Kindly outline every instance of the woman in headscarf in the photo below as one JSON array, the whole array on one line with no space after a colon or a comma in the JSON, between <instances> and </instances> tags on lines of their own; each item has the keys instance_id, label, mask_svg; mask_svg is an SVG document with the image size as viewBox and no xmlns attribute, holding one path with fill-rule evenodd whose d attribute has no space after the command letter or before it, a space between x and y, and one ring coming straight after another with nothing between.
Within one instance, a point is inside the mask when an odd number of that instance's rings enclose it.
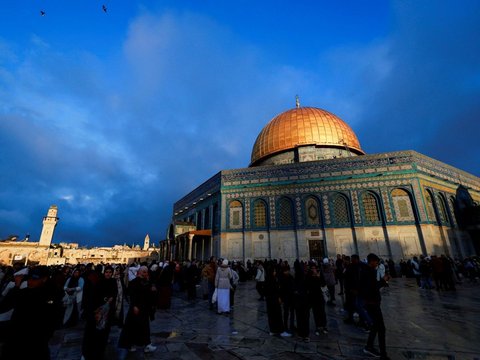
<instances>
[{"instance_id":1,"label":"woman in headscarf","mask_svg":"<svg viewBox=\"0 0 480 360\"><path fill-rule=\"evenodd\" d=\"M329 295L329 300L327 301L327 305L335 306L335 286L336 282L334 268L327 257L323 259L322 271L328 289Z\"/></svg>"},{"instance_id":2,"label":"woman in headscarf","mask_svg":"<svg viewBox=\"0 0 480 360\"><path fill-rule=\"evenodd\" d=\"M82 354L85 360L103 360L105 349L107 344L110 331L111 323L115 310L115 300L117 296L117 286L116 279L113 278L113 266L105 266L104 274L94 286L93 291L84 300L84 311L86 322L82 347Z\"/></svg>"},{"instance_id":3,"label":"woman in headscarf","mask_svg":"<svg viewBox=\"0 0 480 360\"><path fill-rule=\"evenodd\" d=\"M84 280L81 276L79 268L75 268L72 274L65 283L64 288L65 293L64 302L66 306L63 322L64 326L74 326L77 322L81 315L82 307L82 300L83 294Z\"/></svg>"},{"instance_id":4,"label":"woman in headscarf","mask_svg":"<svg viewBox=\"0 0 480 360\"><path fill-rule=\"evenodd\" d=\"M227 313L227 315L230 311L230 294L232 274L228 265L228 260L224 259L221 265L217 270L215 280L215 285L217 292L217 308L218 314Z\"/></svg>"},{"instance_id":5,"label":"woman in headscarf","mask_svg":"<svg viewBox=\"0 0 480 360\"><path fill-rule=\"evenodd\" d=\"M114 270L113 278L115 281L117 291L117 295L115 299L115 303L112 304L113 310L113 317L111 320L111 325L121 327L123 326L124 318L124 301L126 293L126 289L125 285L123 281L123 276L121 267L117 266Z\"/></svg>"}]
</instances>

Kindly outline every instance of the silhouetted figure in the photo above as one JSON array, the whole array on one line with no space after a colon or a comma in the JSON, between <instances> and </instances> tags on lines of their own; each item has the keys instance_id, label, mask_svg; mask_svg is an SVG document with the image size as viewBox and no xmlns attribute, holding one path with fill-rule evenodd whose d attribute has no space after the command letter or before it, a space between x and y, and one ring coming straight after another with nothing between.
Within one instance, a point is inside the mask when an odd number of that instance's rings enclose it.
<instances>
[{"instance_id":1,"label":"silhouetted figure","mask_svg":"<svg viewBox=\"0 0 480 360\"><path fill-rule=\"evenodd\" d=\"M279 277L280 287L280 297L282 301L283 313L283 319L285 331L293 335L294 328L295 310L294 302L295 292L295 282L293 277L290 272L290 268L287 264L282 267L282 271Z\"/></svg>"},{"instance_id":2,"label":"silhouetted figure","mask_svg":"<svg viewBox=\"0 0 480 360\"><path fill-rule=\"evenodd\" d=\"M93 287L88 297L85 297L83 303L86 322L82 346L82 354L85 360L100 360L104 358L104 354L107 344L110 332L111 324L115 311L115 304L118 291L116 279L113 278L114 269L110 266L107 266L102 277Z\"/></svg>"},{"instance_id":3,"label":"silhouetted figure","mask_svg":"<svg viewBox=\"0 0 480 360\"><path fill-rule=\"evenodd\" d=\"M383 316L380 305L381 301L380 288L384 286L390 275L384 275L384 277L377 281L377 268L380 261L377 255L372 253L367 256L367 265L361 267L359 281L359 296L363 301L364 307L371 319L372 323L366 346L364 349L364 353L377 357L379 357L383 360L389 359L386 352L386 331L384 323ZM374 348L374 341L378 334L379 351Z\"/></svg>"},{"instance_id":4,"label":"silhouetted figure","mask_svg":"<svg viewBox=\"0 0 480 360\"><path fill-rule=\"evenodd\" d=\"M144 347L144 352L149 353L155 351L156 347L151 344L150 337L150 319L153 301L153 290L149 280L148 268L143 266L138 269L136 278L129 283L128 289L130 300L130 306L126 317L124 326L120 335L119 343L119 347L132 351L136 350L136 346Z\"/></svg>"},{"instance_id":5,"label":"silhouetted figure","mask_svg":"<svg viewBox=\"0 0 480 360\"><path fill-rule=\"evenodd\" d=\"M20 289L20 281L16 282L15 288L10 291L9 295L9 299L14 305L14 310L11 319L11 330L9 334L1 356L2 359L29 359L50 360L50 353L48 343L53 334L56 323L55 318L57 313L56 308L59 304L56 303L54 285L49 282L49 271L47 267L43 266L39 266L30 271L26 289Z\"/></svg>"},{"instance_id":6,"label":"silhouetted figure","mask_svg":"<svg viewBox=\"0 0 480 360\"><path fill-rule=\"evenodd\" d=\"M328 333L327 326L327 321L325 309L325 302L322 289L326 284L323 274L318 268L316 264L312 262L309 272L306 277L306 284L309 307L312 311L316 328L315 331L315 335L319 336L321 332L322 333Z\"/></svg>"},{"instance_id":7,"label":"silhouetted figure","mask_svg":"<svg viewBox=\"0 0 480 360\"><path fill-rule=\"evenodd\" d=\"M303 264L298 259L294 262L295 278L295 307L297 322L297 333L299 337L303 339L303 341L308 342L310 341L309 335L310 331L309 324L309 315L310 311L309 306L306 286L305 283L305 274Z\"/></svg>"},{"instance_id":8,"label":"silhouetted figure","mask_svg":"<svg viewBox=\"0 0 480 360\"><path fill-rule=\"evenodd\" d=\"M264 293L266 300L267 315L270 332L270 335L279 335L288 337L292 335L284 331L284 327L282 319L282 313L280 295L280 287L278 279L277 279L275 266L269 265L266 270L265 283Z\"/></svg>"}]
</instances>

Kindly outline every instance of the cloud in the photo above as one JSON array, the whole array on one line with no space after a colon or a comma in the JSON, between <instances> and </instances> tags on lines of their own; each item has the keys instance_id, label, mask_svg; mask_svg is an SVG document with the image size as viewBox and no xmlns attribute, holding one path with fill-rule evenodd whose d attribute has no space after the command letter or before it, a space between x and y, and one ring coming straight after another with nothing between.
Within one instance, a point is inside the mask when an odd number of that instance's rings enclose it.
<instances>
[{"instance_id":1,"label":"cloud","mask_svg":"<svg viewBox=\"0 0 480 360\"><path fill-rule=\"evenodd\" d=\"M129 143L149 161L165 163L164 170L175 168L174 176L181 175L172 184L177 190L180 186L188 191L221 169L248 166L251 148L259 131L274 114L269 109L284 109L286 103L293 105L298 83L310 84L309 76L300 70L281 64L266 62L261 51L235 38L234 34L205 17L189 13L179 15L167 13L160 16L144 15L135 19L130 26L124 46L124 52L127 62L124 73L131 77L125 81L133 85L135 92L126 103L125 113L134 114L136 126L134 133L130 134Z\"/></svg>"},{"instance_id":2,"label":"cloud","mask_svg":"<svg viewBox=\"0 0 480 360\"><path fill-rule=\"evenodd\" d=\"M480 166L476 154L479 150L474 137L480 132L480 106L478 100L480 93L480 44L477 40L480 30L480 4L476 2L467 2L461 7L436 2L419 5L413 2L398 1L393 8L394 31L383 39L377 39L369 45L340 48L324 54L323 61L334 70L334 76L344 77L344 88L335 87L333 94L348 99L349 113L364 150L371 153L399 150L413 149L470 172L476 175L480 174Z\"/></svg>"},{"instance_id":3,"label":"cloud","mask_svg":"<svg viewBox=\"0 0 480 360\"><path fill-rule=\"evenodd\" d=\"M369 153L413 149L474 173L479 173L475 135L478 131L480 73L478 5L471 3L453 10L442 6L416 7L406 2L398 2L393 8L392 32L367 44L342 44L319 53L317 67L307 68L273 59L261 48L240 38L228 28L208 17L189 12L141 13L133 18L125 31L121 48L101 57L83 50L69 51L55 47L45 38L33 35L29 45L21 50L0 39L0 143L9 155L0 157L0 171L8 176L8 185L0 190L0 204L5 204L0 215L0 237L12 233L31 233L33 242L39 238L42 218L51 204L58 204L60 220L54 241L72 241L87 245L142 242L147 232L154 242L162 239L171 216L173 203L220 170L247 166L256 136L271 118L294 105L294 96L299 93L302 105L323 107L339 115L354 128L364 149Z\"/></svg>"},{"instance_id":4,"label":"cloud","mask_svg":"<svg viewBox=\"0 0 480 360\"><path fill-rule=\"evenodd\" d=\"M235 38L234 34L206 17L190 13L166 13L161 15L143 14L133 19L125 35L122 52L118 58L107 60L82 51L71 53L55 49L44 39L34 35L28 49L21 53L13 51L0 82L0 91L4 96L0 102L0 139L9 149L9 156L0 163L2 172L14 167L19 174L7 192L0 193L0 201L11 211L29 204L29 220L20 224L32 233L32 241L39 236L41 218L52 203L58 204L60 218L55 241L73 241L85 244L106 244L141 241L148 231L156 241L163 237L170 218L173 202L222 169L247 166L252 145L258 132L273 115L269 109L283 109L286 103L293 105L300 78L307 87L310 81L306 72L289 66L266 61L260 50ZM2 228L12 227L15 221L2 217L0 224Z\"/></svg>"},{"instance_id":5,"label":"cloud","mask_svg":"<svg viewBox=\"0 0 480 360\"><path fill-rule=\"evenodd\" d=\"M0 105L0 140L2 147L8 151L8 155L0 160L0 168L4 174L10 169L11 180L8 184L8 190L0 193L0 202L11 211L23 210L27 215L27 221L14 221L2 216L1 221L2 230L14 226L23 227L22 231L33 233L32 239L38 239L41 228L41 219L51 204L59 203L62 223L59 227L59 234L63 224L76 227L79 231L77 235L67 240L81 241L103 217L101 200L108 199L107 193L118 191L117 182L127 181L129 171L122 165L122 145L111 140L103 127L97 126L97 122L104 122L107 116L102 109L100 96L104 91L101 74L91 57L80 54L63 54L53 51L47 43L37 37L33 37L30 47L25 53L14 55L18 62L5 64L0 82L0 91L3 96ZM75 194L65 198L64 192L58 193L57 188L64 188L67 194ZM86 201L90 198L98 201Z\"/></svg>"}]
</instances>

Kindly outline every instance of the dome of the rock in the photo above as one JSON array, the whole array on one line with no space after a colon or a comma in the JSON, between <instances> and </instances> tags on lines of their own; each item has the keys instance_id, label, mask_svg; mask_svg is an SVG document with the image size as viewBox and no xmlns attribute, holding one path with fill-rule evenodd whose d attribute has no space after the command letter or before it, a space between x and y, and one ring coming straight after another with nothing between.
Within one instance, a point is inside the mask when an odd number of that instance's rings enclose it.
<instances>
[{"instance_id":1,"label":"dome of the rock","mask_svg":"<svg viewBox=\"0 0 480 360\"><path fill-rule=\"evenodd\" d=\"M254 145L251 156L251 165L257 165L262 164L264 160L276 155L305 146L313 146L317 148L337 149L344 150L350 155L361 155L365 154L361 147L356 135L350 127L345 122L335 115L325 110L312 107L298 107L293 109L283 112L271 120L262 130L258 136ZM312 159L316 161L319 157Z\"/></svg>"}]
</instances>

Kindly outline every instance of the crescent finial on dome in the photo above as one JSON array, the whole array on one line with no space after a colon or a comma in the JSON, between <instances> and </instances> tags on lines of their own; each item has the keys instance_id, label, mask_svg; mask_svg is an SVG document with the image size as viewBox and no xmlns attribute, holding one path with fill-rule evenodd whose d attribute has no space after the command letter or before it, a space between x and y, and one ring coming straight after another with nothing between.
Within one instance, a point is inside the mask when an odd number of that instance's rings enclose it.
<instances>
[{"instance_id":1,"label":"crescent finial on dome","mask_svg":"<svg viewBox=\"0 0 480 360\"><path fill-rule=\"evenodd\" d=\"M300 100L298 95L296 95L296 108L300 108Z\"/></svg>"}]
</instances>

